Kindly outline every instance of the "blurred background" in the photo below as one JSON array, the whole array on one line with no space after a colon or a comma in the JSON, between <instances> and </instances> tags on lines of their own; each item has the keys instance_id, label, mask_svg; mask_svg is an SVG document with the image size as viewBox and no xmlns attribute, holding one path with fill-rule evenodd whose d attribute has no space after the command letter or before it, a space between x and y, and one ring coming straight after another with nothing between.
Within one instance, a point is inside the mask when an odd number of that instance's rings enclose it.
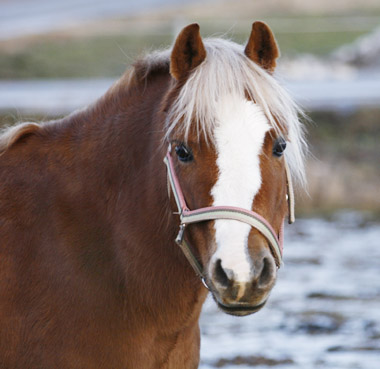
<instances>
[{"instance_id":1,"label":"blurred background","mask_svg":"<svg viewBox=\"0 0 380 369\"><path fill-rule=\"evenodd\" d=\"M203 36L222 36L243 43L247 40L253 20L265 20L274 31L282 53L276 75L306 111L311 120L306 123L311 152L307 165L309 183L308 192L298 196L297 207L298 219L295 225L286 229L285 267L280 270L279 281L267 306L260 313L244 318L229 317L217 311L212 301L207 301L201 320L202 334L201 368L277 368L376 369L380 367L380 28L380 2L376 0L317 0L313 1L291 0L65 0L0 0L0 124L4 126L27 120L46 120L62 116L99 98L136 58L158 48L168 47L182 27L193 22L199 22Z\"/></svg>"}]
</instances>

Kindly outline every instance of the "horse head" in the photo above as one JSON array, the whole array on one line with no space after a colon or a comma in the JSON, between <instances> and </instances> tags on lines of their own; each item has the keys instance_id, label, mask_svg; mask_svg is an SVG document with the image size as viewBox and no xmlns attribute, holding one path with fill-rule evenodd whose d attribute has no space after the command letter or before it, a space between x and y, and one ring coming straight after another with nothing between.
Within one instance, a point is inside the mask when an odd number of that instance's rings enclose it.
<instances>
[{"instance_id":1,"label":"horse head","mask_svg":"<svg viewBox=\"0 0 380 369\"><path fill-rule=\"evenodd\" d=\"M279 53L275 39L269 27L261 22L255 22L245 49L219 40L202 41L197 23L184 28L176 40L170 59L170 72L173 78L173 85L165 99L165 104L168 150L167 157L169 192L173 212L179 215L181 227L177 241L195 270L201 276L221 310L234 315L245 315L253 313L263 307L275 283L278 268L281 264L283 223L288 210L288 199L292 196L290 175L285 158L286 146L291 146L289 157L293 165L301 157L302 135L297 129L299 125L296 108L272 76Z\"/></svg>"}]
</instances>

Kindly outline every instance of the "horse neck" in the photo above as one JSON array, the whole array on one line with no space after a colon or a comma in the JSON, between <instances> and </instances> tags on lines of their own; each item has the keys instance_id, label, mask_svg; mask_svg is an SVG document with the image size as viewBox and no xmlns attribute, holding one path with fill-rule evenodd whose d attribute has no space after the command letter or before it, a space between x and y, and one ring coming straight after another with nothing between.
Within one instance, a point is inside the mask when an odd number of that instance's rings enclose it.
<instances>
[{"instance_id":1,"label":"horse neck","mask_svg":"<svg viewBox=\"0 0 380 369\"><path fill-rule=\"evenodd\" d=\"M98 187L97 191L103 194L104 213L110 226L113 240L114 253L117 257L116 263L124 284L128 298L134 301L134 307L140 304L153 313L154 319L168 317L172 321L176 317L179 324L184 324L183 316L198 318L206 292L174 241L178 228L178 222L170 206L167 189L166 172L163 160L167 148L162 141L165 114L162 110L162 100L170 83L170 75L158 75L152 77L144 84L136 84L126 89L120 84L115 87L90 110L80 113L79 119L91 123L85 135L96 149L93 162L98 173L102 173L103 178L88 185ZM89 174L86 178L95 178Z\"/></svg>"}]
</instances>

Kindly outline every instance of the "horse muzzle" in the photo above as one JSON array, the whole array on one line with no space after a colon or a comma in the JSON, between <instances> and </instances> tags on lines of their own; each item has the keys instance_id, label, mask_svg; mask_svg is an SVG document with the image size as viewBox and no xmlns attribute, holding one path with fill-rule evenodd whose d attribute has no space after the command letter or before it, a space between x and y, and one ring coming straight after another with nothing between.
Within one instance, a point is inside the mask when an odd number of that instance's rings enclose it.
<instances>
[{"instance_id":1,"label":"horse muzzle","mask_svg":"<svg viewBox=\"0 0 380 369\"><path fill-rule=\"evenodd\" d=\"M252 306L252 305L245 304L225 305L224 304L220 302L214 297L214 299L216 302L219 309L226 313L230 315L239 316L245 316L253 314L257 312L262 309L265 305L267 300L257 305Z\"/></svg>"},{"instance_id":2,"label":"horse muzzle","mask_svg":"<svg viewBox=\"0 0 380 369\"><path fill-rule=\"evenodd\" d=\"M240 273L241 262L235 265L231 263L228 255L222 255L217 252L213 255L207 268L207 283L213 296L221 310L234 315L246 315L254 313L258 311L264 306L275 283L277 276L277 269L276 262L265 239L261 235L256 235L251 238L253 247L249 257L246 261L248 268L245 274Z\"/></svg>"}]
</instances>

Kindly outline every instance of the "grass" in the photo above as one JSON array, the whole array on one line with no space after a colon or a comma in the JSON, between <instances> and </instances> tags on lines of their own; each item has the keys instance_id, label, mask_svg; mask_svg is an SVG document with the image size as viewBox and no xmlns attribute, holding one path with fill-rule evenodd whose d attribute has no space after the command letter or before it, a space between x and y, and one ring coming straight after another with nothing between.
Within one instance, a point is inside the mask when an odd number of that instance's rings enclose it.
<instances>
[{"instance_id":1,"label":"grass","mask_svg":"<svg viewBox=\"0 0 380 369\"><path fill-rule=\"evenodd\" d=\"M364 109L348 113L326 112L311 112L310 116L314 124L309 127L309 133L311 144L314 148L314 154L318 157L328 158L333 157L338 160L344 160L356 164L363 164L373 166L375 170L380 172L378 166L380 154L379 146L380 134L380 125L378 124L380 113L380 109Z\"/></svg>"},{"instance_id":2,"label":"grass","mask_svg":"<svg viewBox=\"0 0 380 369\"><path fill-rule=\"evenodd\" d=\"M378 123L380 116L380 109L373 108L344 113L330 112L311 112L310 116L314 123L308 126L308 135L312 156L307 164L308 190L310 196L300 196L298 203L298 212L305 214L325 214L332 213L339 209L352 209L371 212L375 216L380 216L380 200L378 195L380 186L380 169L379 164L380 152L378 143L380 139L380 128Z\"/></svg>"},{"instance_id":3,"label":"grass","mask_svg":"<svg viewBox=\"0 0 380 369\"><path fill-rule=\"evenodd\" d=\"M287 56L302 53L309 53L321 56L327 55L340 46L352 42L359 37L367 33L363 31L353 31L349 32L341 32L327 33L323 32L319 33L303 33L281 34L277 35L277 40L280 46L281 46L282 54Z\"/></svg>"},{"instance_id":4,"label":"grass","mask_svg":"<svg viewBox=\"0 0 380 369\"><path fill-rule=\"evenodd\" d=\"M3 47L0 43L0 79L66 78L82 78L115 77L120 76L128 65L145 52L169 46L173 41L173 35L170 30L170 21L143 30L135 28L132 33L120 30L108 35L94 35L80 37L73 35L43 36L33 39L17 47L10 48ZM369 30L362 29L347 31L325 32L320 18L310 17L309 18L289 19L284 23L284 17L280 20L268 19L268 23L272 25L283 55L287 56L302 53L311 53L323 56L328 54L339 46L351 42ZM234 40L241 43L245 42L249 34L250 26L249 21L241 21L232 31L226 33ZM229 29L229 24L222 22L217 23L205 20L201 28L203 36L214 35ZM296 30L306 23L310 23L308 28L303 33ZM367 27L373 27L373 23ZM297 27L297 22L301 22Z\"/></svg>"},{"instance_id":5,"label":"grass","mask_svg":"<svg viewBox=\"0 0 380 369\"><path fill-rule=\"evenodd\" d=\"M170 44L172 38L151 35L148 40L146 36L114 36L94 37L87 39L59 39L38 41L19 50L0 54L0 79L8 79L49 78L81 78L117 76L121 75L127 66L149 45L159 46Z\"/></svg>"}]
</instances>

